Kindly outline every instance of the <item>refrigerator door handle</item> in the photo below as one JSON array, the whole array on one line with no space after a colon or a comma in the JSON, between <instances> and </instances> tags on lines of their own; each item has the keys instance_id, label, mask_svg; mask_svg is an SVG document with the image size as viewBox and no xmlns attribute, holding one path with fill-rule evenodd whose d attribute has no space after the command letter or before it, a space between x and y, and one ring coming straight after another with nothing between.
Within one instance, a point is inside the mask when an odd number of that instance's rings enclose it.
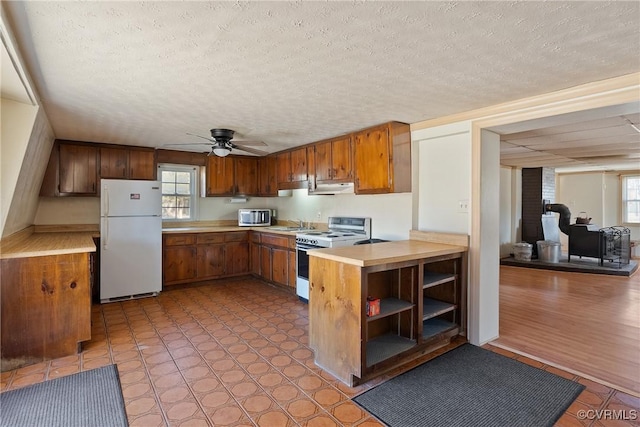
<instances>
[{"instance_id":1,"label":"refrigerator door handle","mask_svg":"<svg viewBox=\"0 0 640 427\"><path fill-rule=\"evenodd\" d=\"M105 250L109 249L107 247L108 243L109 231L109 218L105 216L104 221L104 237L101 236L101 237L103 244L103 249Z\"/></svg>"},{"instance_id":2,"label":"refrigerator door handle","mask_svg":"<svg viewBox=\"0 0 640 427\"><path fill-rule=\"evenodd\" d=\"M109 196L108 185L105 185L104 188L104 199L103 197L104 203L104 216L107 217L108 217L109 213Z\"/></svg>"}]
</instances>

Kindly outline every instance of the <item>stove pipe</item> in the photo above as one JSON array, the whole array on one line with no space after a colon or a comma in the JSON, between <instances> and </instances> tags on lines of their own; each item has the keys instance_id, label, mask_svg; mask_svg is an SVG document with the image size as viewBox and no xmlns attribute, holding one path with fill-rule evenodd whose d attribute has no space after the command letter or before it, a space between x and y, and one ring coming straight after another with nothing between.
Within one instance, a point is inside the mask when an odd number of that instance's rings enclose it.
<instances>
[{"instance_id":1,"label":"stove pipe","mask_svg":"<svg viewBox=\"0 0 640 427\"><path fill-rule=\"evenodd\" d=\"M560 214L559 221L558 225L560 229L564 234L569 235L570 233L570 224L571 214L569 209L566 205L560 204L545 204L545 210L551 212L555 212Z\"/></svg>"}]
</instances>

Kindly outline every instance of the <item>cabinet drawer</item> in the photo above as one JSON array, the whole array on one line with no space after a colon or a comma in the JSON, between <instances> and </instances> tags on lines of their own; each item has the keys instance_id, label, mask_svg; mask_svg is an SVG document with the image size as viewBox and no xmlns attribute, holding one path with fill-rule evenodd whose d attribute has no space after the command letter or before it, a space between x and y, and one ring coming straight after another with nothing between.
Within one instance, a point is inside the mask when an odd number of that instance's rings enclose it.
<instances>
[{"instance_id":1,"label":"cabinet drawer","mask_svg":"<svg viewBox=\"0 0 640 427\"><path fill-rule=\"evenodd\" d=\"M201 234L198 234L196 240L197 244L210 244L223 243L225 239L223 233L205 233Z\"/></svg>"},{"instance_id":2,"label":"cabinet drawer","mask_svg":"<svg viewBox=\"0 0 640 427\"><path fill-rule=\"evenodd\" d=\"M274 246L289 247L289 238L285 236L281 236L268 234L262 234L262 244L267 245Z\"/></svg>"},{"instance_id":3,"label":"cabinet drawer","mask_svg":"<svg viewBox=\"0 0 640 427\"><path fill-rule=\"evenodd\" d=\"M231 232L225 233L225 242L231 242L248 241L248 236L249 232L247 231L243 231L241 232Z\"/></svg>"},{"instance_id":4,"label":"cabinet drawer","mask_svg":"<svg viewBox=\"0 0 640 427\"><path fill-rule=\"evenodd\" d=\"M169 235L165 236L165 240L164 241L166 246L171 246L190 245L195 244L196 240L195 235L191 234L182 234L178 235Z\"/></svg>"},{"instance_id":5,"label":"cabinet drawer","mask_svg":"<svg viewBox=\"0 0 640 427\"><path fill-rule=\"evenodd\" d=\"M250 233L250 241L254 243L260 243L261 241L261 233L259 232L255 232L255 231Z\"/></svg>"},{"instance_id":6,"label":"cabinet drawer","mask_svg":"<svg viewBox=\"0 0 640 427\"><path fill-rule=\"evenodd\" d=\"M295 249L296 247L296 240L295 236L288 238L289 242L287 243L289 243L288 247L291 249Z\"/></svg>"}]
</instances>

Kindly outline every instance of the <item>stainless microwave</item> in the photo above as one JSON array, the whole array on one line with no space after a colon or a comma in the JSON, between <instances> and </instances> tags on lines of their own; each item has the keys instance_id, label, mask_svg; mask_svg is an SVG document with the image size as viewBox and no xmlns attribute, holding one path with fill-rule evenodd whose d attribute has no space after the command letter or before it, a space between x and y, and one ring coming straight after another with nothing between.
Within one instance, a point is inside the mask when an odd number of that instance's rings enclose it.
<instances>
[{"instance_id":1,"label":"stainless microwave","mask_svg":"<svg viewBox=\"0 0 640 427\"><path fill-rule=\"evenodd\" d=\"M238 226L267 226L271 225L271 209L238 209Z\"/></svg>"}]
</instances>

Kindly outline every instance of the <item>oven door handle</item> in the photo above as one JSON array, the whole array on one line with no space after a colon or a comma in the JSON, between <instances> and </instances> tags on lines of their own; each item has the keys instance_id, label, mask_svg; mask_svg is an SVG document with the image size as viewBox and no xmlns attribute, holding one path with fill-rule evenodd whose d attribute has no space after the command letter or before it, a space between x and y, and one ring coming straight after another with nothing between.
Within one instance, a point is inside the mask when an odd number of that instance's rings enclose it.
<instances>
[{"instance_id":1,"label":"oven door handle","mask_svg":"<svg viewBox=\"0 0 640 427\"><path fill-rule=\"evenodd\" d=\"M310 249L317 249L321 248L319 246L307 245L298 243L297 245L296 243L296 249L306 251Z\"/></svg>"}]
</instances>

